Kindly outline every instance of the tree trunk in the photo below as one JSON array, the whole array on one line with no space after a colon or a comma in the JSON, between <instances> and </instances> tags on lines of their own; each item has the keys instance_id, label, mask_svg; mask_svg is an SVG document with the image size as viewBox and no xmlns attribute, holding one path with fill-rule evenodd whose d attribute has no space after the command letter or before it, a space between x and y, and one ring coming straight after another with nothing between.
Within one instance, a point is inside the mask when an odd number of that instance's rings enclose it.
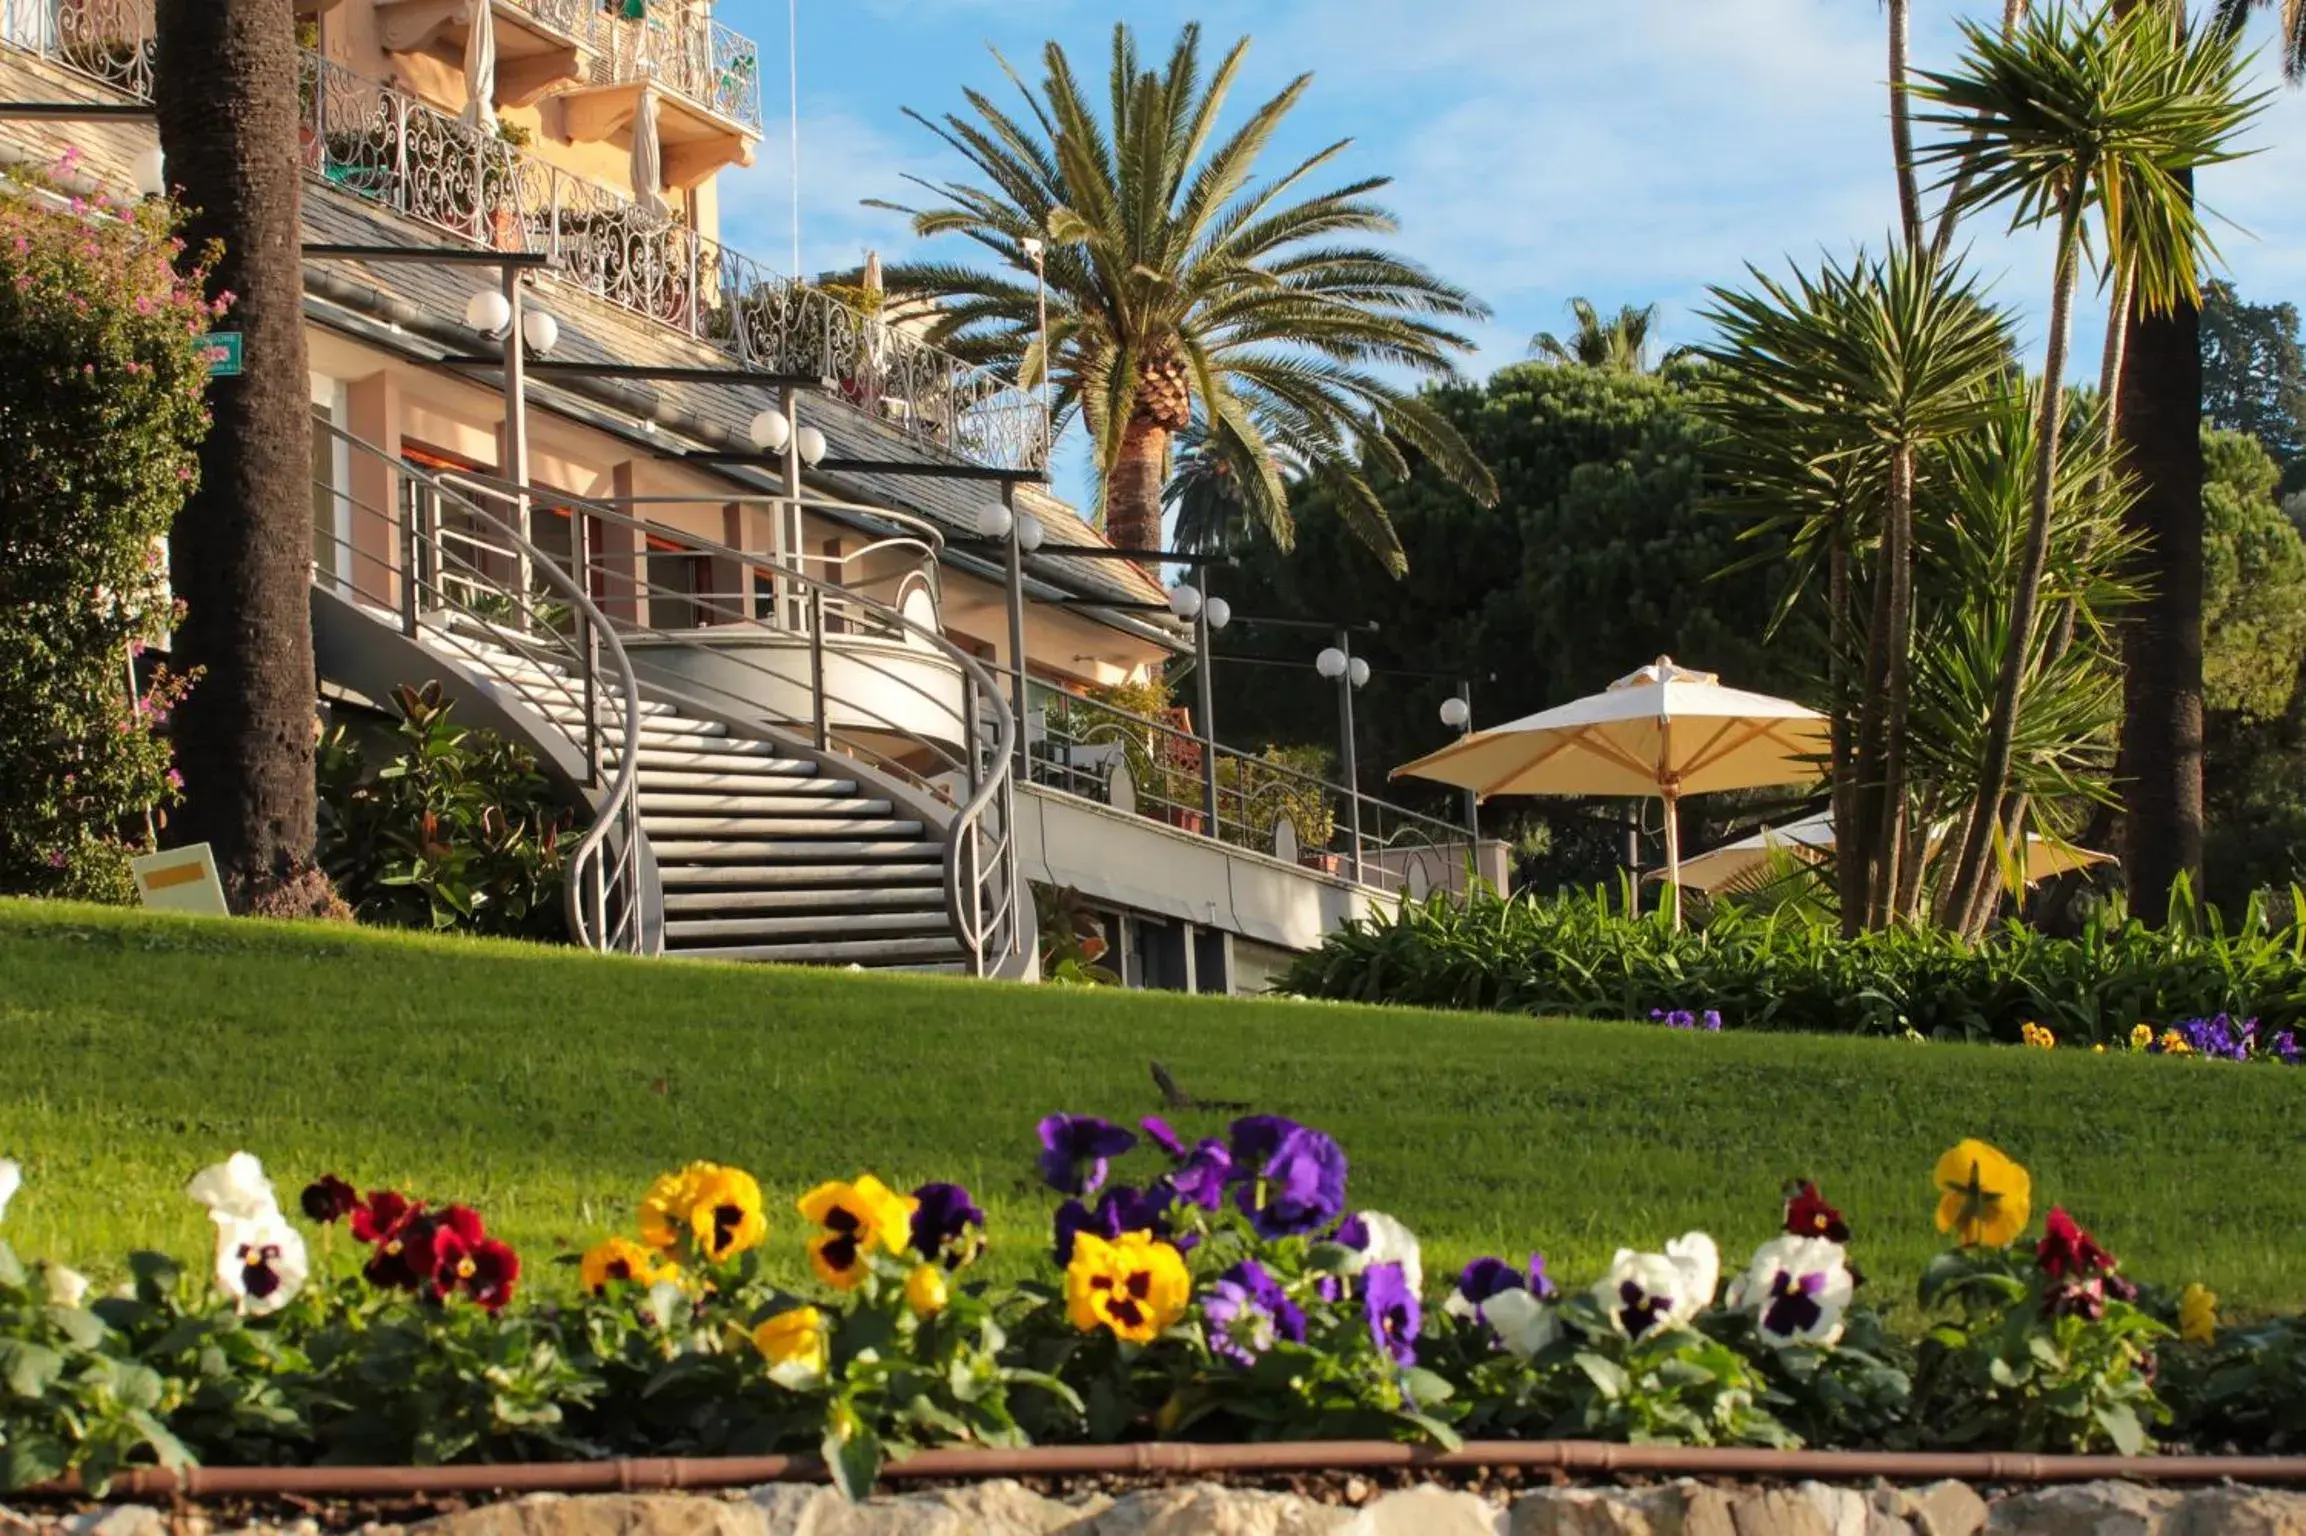
<instances>
[{"instance_id":1,"label":"tree trunk","mask_svg":"<svg viewBox=\"0 0 2306 1536\"><path fill-rule=\"evenodd\" d=\"M1990 864L1992 835L2009 780L2017 714L2037 630L2035 614L2049 550L2051 514L2063 418L2063 379L2074 292L2078 275L2083 204L2079 189L2069 189L2059 220L2054 287L2042 379L2027 536L2014 592L2007 650L1998 675L1975 798L1950 885L1951 908L1966 912L1977 902Z\"/></svg>"},{"instance_id":2,"label":"tree trunk","mask_svg":"<svg viewBox=\"0 0 2306 1536\"><path fill-rule=\"evenodd\" d=\"M1893 455L1884 520L1882 557L1887 577L1887 641L1881 707L1883 752L1868 917L1868 927L1885 928L1893 918L1898 895L1907 806L1904 745L1911 666L1913 617L1911 525L1914 490L1914 453L1910 447L1899 447Z\"/></svg>"},{"instance_id":3,"label":"tree trunk","mask_svg":"<svg viewBox=\"0 0 2306 1536\"><path fill-rule=\"evenodd\" d=\"M1118 548L1160 548L1162 507L1170 432L1142 416L1133 416L1124 431L1118 462L1106 485L1108 539Z\"/></svg>"},{"instance_id":4,"label":"tree trunk","mask_svg":"<svg viewBox=\"0 0 2306 1536\"><path fill-rule=\"evenodd\" d=\"M155 96L167 174L189 208L188 249L221 245L211 291L236 296L220 325L244 335L245 373L213 381L207 394L215 425L202 446L199 488L180 511L171 538L171 580L186 614L173 633L173 660L203 673L171 725L186 796L175 827L186 842L210 842L229 892L241 903L311 861L315 834L314 748L316 691L310 624L311 498L310 413L300 248L297 55L292 8L285 0L158 0Z\"/></svg>"},{"instance_id":5,"label":"tree trunk","mask_svg":"<svg viewBox=\"0 0 2306 1536\"><path fill-rule=\"evenodd\" d=\"M1841 926L1846 938L1863 930L1873 917L1872 889L1880 851L1876 837L1881 824L1887 747L1884 702L1891 649L1893 561L1885 511L1882 537L1877 541L1863 673L1859 690L1856 762L1853 771L1854 819L1835 824L1836 843L1852 845L1855 861L1843 869L1855 882L1854 889L1842 893Z\"/></svg>"},{"instance_id":6,"label":"tree trunk","mask_svg":"<svg viewBox=\"0 0 2306 1536\"><path fill-rule=\"evenodd\" d=\"M1848 656L1851 644L1851 558L1845 530L1835 529L1829 556L1829 691L1832 702L1830 737L1832 772L1830 787L1831 810L1836 828L1853 828L1859 825L1855 771L1856 754L1854 701L1848 675ZM1834 857L1836 893L1844 936L1854 936L1862 914L1864 870L1860 838L1836 836Z\"/></svg>"},{"instance_id":7,"label":"tree trunk","mask_svg":"<svg viewBox=\"0 0 2306 1536\"><path fill-rule=\"evenodd\" d=\"M1922 241L1922 217L1914 163L1908 84L1910 0L1888 0L1888 62L1892 143L1902 231L1908 251L1919 251Z\"/></svg>"},{"instance_id":8,"label":"tree trunk","mask_svg":"<svg viewBox=\"0 0 2306 1536\"><path fill-rule=\"evenodd\" d=\"M2127 526L2146 540L2137 568L2146 592L2121 628L2124 664L2124 720L2119 768L2128 810L2122 861L2132 911L2151 924L2166 920L2173 887L2183 875L2199 893L2203 838L2203 537L2199 310L2183 302L2168 314L2151 315L2132 305L2119 407L2128 466L2139 477L2141 494L2126 515Z\"/></svg>"}]
</instances>

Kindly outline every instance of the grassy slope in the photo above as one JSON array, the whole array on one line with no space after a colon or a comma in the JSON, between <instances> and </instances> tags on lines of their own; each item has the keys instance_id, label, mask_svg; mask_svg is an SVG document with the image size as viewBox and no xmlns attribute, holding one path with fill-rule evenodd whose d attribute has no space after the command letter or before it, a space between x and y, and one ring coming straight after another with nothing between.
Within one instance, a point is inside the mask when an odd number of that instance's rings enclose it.
<instances>
[{"instance_id":1,"label":"grassy slope","mask_svg":"<svg viewBox=\"0 0 2306 1536\"><path fill-rule=\"evenodd\" d=\"M1394 1211L1423 1234L1434 1271L1484 1250L1549 1252L1558 1276L1588 1281L1618 1243L1652 1244L1701 1224L1738 1255L1768 1232L1785 1176L1814 1175L1857 1223L1859 1264L1901 1296L1934 1246L1928 1176L1934 1155L1964 1133L1988 1137L2035 1169L2039 1208L2066 1202L2146 1278L2203 1280L2246 1312L2306 1305L2306 1265L2296 1262L2306 1186L2280 1168L2306 1100L2306 1072L2086 1055L1773 1035L1694 1037L1645 1027L1288 1003L1208 1000L599 958L514 946L0 902L0 1148L25 1160L30 1178L5 1227L17 1249L108 1270L130 1245L201 1252L204 1224L178 1191L191 1169L241 1146L261 1154L286 1192L322 1169L474 1203L531 1258L621 1229L646 1178L680 1159L708 1156L752 1168L771 1194L774 1246L797 1256L792 1197L810 1182L872 1167L893 1181L956 1177L987 1198L1005 1268L1020 1269L1043 1240L1050 1201L1029 1181L1034 1118L1053 1107L1133 1118L1156 1107L1146 1061L1158 1055L1192 1091L1300 1117L1337 1133L1352 1157L1355 1203ZM1181 1115L1184 1129L1211 1131L1222 1116Z\"/></svg>"}]
</instances>

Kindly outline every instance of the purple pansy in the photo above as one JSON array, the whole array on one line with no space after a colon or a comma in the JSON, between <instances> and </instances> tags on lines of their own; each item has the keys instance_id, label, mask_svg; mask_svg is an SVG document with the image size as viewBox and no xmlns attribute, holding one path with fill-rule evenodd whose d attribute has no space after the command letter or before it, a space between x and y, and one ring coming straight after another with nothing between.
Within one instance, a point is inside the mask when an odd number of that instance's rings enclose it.
<instances>
[{"instance_id":1,"label":"purple pansy","mask_svg":"<svg viewBox=\"0 0 2306 1536\"><path fill-rule=\"evenodd\" d=\"M1280 1117L1257 1116L1235 1121L1232 1131L1233 1178L1241 1185L1236 1202L1260 1236L1269 1240L1312 1233L1336 1221L1344 1210L1347 1164L1342 1148L1329 1136Z\"/></svg>"},{"instance_id":2,"label":"purple pansy","mask_svg":"<svg viewBox=\"0 0 2306 1536\"><path fill-rule=\"evenodd\" d=\"M958 1268L976 1258L984 1243L985 1214L964 1187L950 1183L927 1183L912 1192L917 1205L910 1228L912 1248L924 1261L941 1259L948 1268Z\"/></svg>"},{"instance_id":3,"label":"purple pansy","mask_svg":"<svg viewBox=\"0 0 2306 1536\"><path fill-rule=\"evenodd\" d=\"M1415 1341L1421 1329L1422 1315L1419 1300L1407 1282L1402 1266L1394 1263L1371 1265L1362 1276L1363 1303L1372 1339L1397 1365L1408 1367L1416 1362Z\"/></svg>"},{"instance_id":4,"label":"purple pansy","mask_svg":"<svg viewBox=\"0 0 2306 1536\"><path fill-rule=\"evenodd\" d=\"M1213 1139L1204 1139L1192 1150L1168 1180L1181 1200L1211 1211L1221 1208L1224 1189L1232 1177L1234 1166L1231 1156L1223 1143Z\"/></svg>"},{"instance_id":5,"label":"purple pansy","mask_svg":"<svg viewBox=\"0 0 2306 1536\"><path fill-rule=\"evenodd\" d=\"M1173 1158L1185 1156L1184 1143L1172 1127L1160 1116L1145 1116L1140 1121L1140 1126L1148 1138Z\"/></svg>"},{"instance_id":6,"label":"purple pansy","mask_svg":"<svg viewBox=\"0 0 2306 1536\"><path fill-rule=\"evenodd\" d=\"M1147 1231L1158 1237L1169 1238L1172 1232L1167 1216L1174 1197L1173 1192L1158 1184L1143 1192L1127 1185L1104 1190L1093 1211L1079 1200L1068 1200L1059 1207L1054 1220L1054 1253L1060 1268L1071 1261L1075 1236L1086 1230L1111 1241L1130 1231ZM1191 1244L1180 1239L1172 1244L1182 1251L1190 1250Z\"/></svg>"},{"instance_id":7,"label":"purple pansy","mask_svg":"<svg viewBox=\"0 0 2306 1536\"><path fill-rule=\"evenodd\" d=\"M1251 1365L1279 1340L1302 1343L1307 1333L1305 1316L1258 1262L1246 1259L1226 1272L1213 1285L1202 1305L1211 1349L1216 1354L1242 1366Z\"/></svg>"},{"instance_id":8,"label":"purple pansy","mask_svg":"<svg viewBox=\"0 0 2306 1536\"><path fill-rule=\"evenodd\" d=\"M1037 1162L1045 1182L1061 1193L1084 1196L1096 1193L1106 1179L1109 1159L1127 1152L1136 1145L1136 1134L1099 1117L1053 1113L1039 1121L1038 1130L1043 1149Z\"/></svg>"}]
</instances>

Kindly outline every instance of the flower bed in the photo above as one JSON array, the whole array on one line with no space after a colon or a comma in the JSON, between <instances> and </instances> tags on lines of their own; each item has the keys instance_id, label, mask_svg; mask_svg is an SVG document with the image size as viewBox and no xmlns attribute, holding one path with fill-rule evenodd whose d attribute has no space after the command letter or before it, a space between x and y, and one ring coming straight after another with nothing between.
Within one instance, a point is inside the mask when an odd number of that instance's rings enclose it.
<instances>
[{"instance_id":1,"label":"flower bed","mask_svg":"<svg viewBox=\"0 0 2306 1536\"><path fill-rule=\"evenodd\" d=\"M1350 1202L1345 1152L1320 1130L1259 1114L1190 1145L1157 1118L1134 1131L1091 1116L1051 1115L1040 1123L1039 1176L1057 1194L1049 1271L1012 1287L974 1279L985 1219L968 1190L939 1182L900 1194L869 1174L816 1186L793 1202L815 1287L795 1293L763 1275L771 1203L744 1171L701 1161L661 1176L640 1199L632 1231L565 1258L581 1284L575 1301L528 1296L533 1274L474 1209L318 1178L289 1219L256 1158L241 1152L189 1182L217 1228L213 1270L192 1276L158 1253L131 1256L132 1282L100 1298L72 1271L0 1254L0 1474L14 1488L75 1468L97 1484L130 1462L389 1463L821 1450L844 1488L862 1494L888 1454L928 1445L1380 1437L1427 1441L1562 1436L1699 1444L2141 1451L2161 1432L2201 1445L2287 1446L2306 1401L2306 1328L2290 1321L2221 1332L2208 1292L2142 1290L2066 1211L2053 1209L2033 1242L2027 1171L1991 1146L1964 1140L1934 1168L1938 1226L1954 1243L1922 1279L1930 1330L1916 1343L1886 1331L1851 1260L1851 1224L1807 1182L1789 1191L1780 1229L1728 1277L1707 1233L1619 1251L1602 1274L1569 1282L1540 1256L1477 1259L1454 1278L1428 1278L1408 1227ZM0 1162L0 1209L16 1189L17 1166ZM1148 1164L1143 1180L1117 1182L1122 1159Z\"/></svg>"}]
</instances>

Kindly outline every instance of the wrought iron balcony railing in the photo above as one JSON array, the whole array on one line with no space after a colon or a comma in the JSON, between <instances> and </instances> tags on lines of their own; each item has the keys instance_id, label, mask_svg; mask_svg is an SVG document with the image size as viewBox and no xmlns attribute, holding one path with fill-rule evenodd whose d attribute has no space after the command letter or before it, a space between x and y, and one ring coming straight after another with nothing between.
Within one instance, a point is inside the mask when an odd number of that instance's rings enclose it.
<instances>
[{"instance_id":1,"label":"wrought iron balcony railing","mask_svg":"<svg viewBox=\"0 0 2306 1536\"><path fill-rule=\"evenodd\" d=\"M583 42L592 57L592 79L595 84L623 83L649 76L725 120L736 122L757 135L762 127L760 56L753 40L717 21L708 10L678 1L658 0L642 18L626 18L593 0L514 0Z\"/></svg>"},{"instance_id":2,"label":"wrought iron balcony railing","mask_svg":"<svg viewBox=\"0 0 2306 1536\"><path fill-rule=\"evenodd\" d=\"M478 245L548 256L561 278L619 308L710 345L747 369L825 378L851 404L912 439L978 463L1007 469L1045 464L1047 428L1039 400L1017 384L700 234L677 219L652 215L624 194L561 169L387 84L363 78L308 51L302 54L300 151L306 171L327 185ZM144 100L152 94L151 0L0 0L0 39Z\"/></svg>"}]
</instances>

